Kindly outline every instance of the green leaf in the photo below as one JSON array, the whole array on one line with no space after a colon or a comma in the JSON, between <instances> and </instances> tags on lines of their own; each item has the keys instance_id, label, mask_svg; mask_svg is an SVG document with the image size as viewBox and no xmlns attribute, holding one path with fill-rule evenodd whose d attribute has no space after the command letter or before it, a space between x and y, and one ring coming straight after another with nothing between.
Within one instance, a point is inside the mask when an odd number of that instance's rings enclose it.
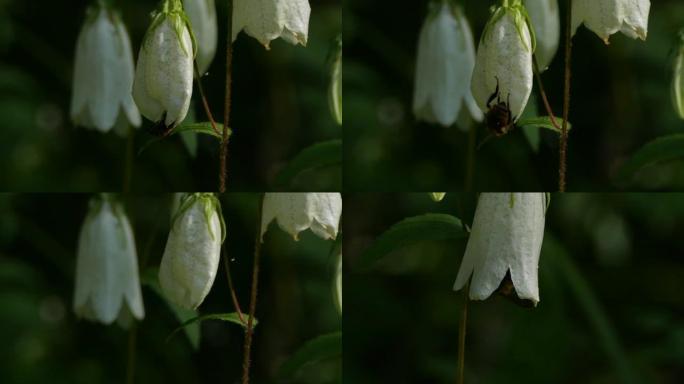
<instances>
[{"instance_id":1,"label":"green leaf","mask_svg":"<svg viewBox=\"0 0 684 384\"><path fill-rule=\"evenodd\" d=\"M183 308L166 299L166 298L162 291L157 278L158 274L158 268L147 268L141 276L141 280L142 284L148 287L160 297L167 305L171 310L180 324L198 316L197 311ZM199 324L194 324L184 328L185 333L190 343L194 350L199 349L200 333Z\"/></svg>"},{"instance_id":2,"label":"green leaf","mask_svg":"<svg viewBox=\"0 0 684 384\"><path fill-rule=\"evenodd\" d=\"M281 367L278 374L283 378L291 378L305 365L324 360L340 357L342 356L342 332L336 332L317 337L308 341L287 360Z\"/></svg>"},{"instance_id":3,"label":"green leaf","mask_svg":"<svg viewBox=\"0 0 684 384\"><path fill-rule=\"evenodd\" d=\"M176 127L166 135L162 137L156 137L150 140L142 146L138 152L138 156L145 151L151 145L180 133L194 133L208 135L220 140L222 139L223 124L216 123L216 128L218 132L214 131L210 122L200 122L196 123L192 123L181 125ZM232 131L228 128L228 137L232 136Z\"/></svg>"},{"instance_id":4,"label":"green leaf","mask_svg":"<svg viewBox=\"0 0 684 384\"><path fill-rule=\"evenodd\" d=\"M546 236L542 253L553 258L580 307L597 336L597 341L612 362L621 382L628 384L640 382L637 377L627 356L621 345L616 331L601 304L572 258L558 241L552 236Z\"/></svg>"},{"instance_id":5,"label":"green leaf","mask_svg":"<svg viewBox=\"0 0 684 384\"><path fill-rule=\"evenodd\" d=\"M276 176L275 181L275 186L286 186L290 184L295 177L304 171L330 166L342 164L342 141L337 139L329 141L317 143L303 150L290 161Z\"/></svg>"},{"instance_id":6,"label":"green leaf","mask_svg":"<svg viewBox=\"0 0 684 384\"><path fill-rule=\"evenodd\" d=\"M545 128L553 131L559 134L562 132L554 126L550 116L537 116L518 120L517 125L524 128L526 127L530 127ZM563 119L555 116L555 121L558 127L562 128ZM571 130L572 126L568 121L567 128L568 132Z\"/></svg>"},{"instance_id":7,"label":"green leaf","mask_svg":"<svg viewBox=\"0 0 684 384\"><path fill-rule=\"evenodd\" d=\"M178 332L188 326L196 325L196 323L208 320L217 320L229 322L239 325L244 328L246 328L248 324L243 323L240 319L239 315L236 311L231 313L224 313L210 314L196 317L188 320L183 323L177 328L169 334L167 338L167 342ZM258 324L256 317L253 321L253 328ZM246 322L248 320L249 314L243 314Z\"/></svg>"},{"instance_id":8,"label":"green leaf","mask_svg":"<svg viewBox=\"0 0 684 384\"><path fill-rule=\"evenodd\" d=\"M407 218L395 224L385 232L379 236L375 242L362 254L359 260L359 264L360 268L367 268L392 251L417 243L427 241L452 240L466 238L467 234L461 221L456 217L451 215L430 213L424 215Z\"/></svg>"},{"instance_id":9,"label":"green leaf","mask_svg":"<svg viewBox=\"0 0 684 384\"><path fill-rule=\"evenodd\" d=\"M638 171L648 166L684 157L684 134L672 134L674 135L662 136L646 144L638 150L627 160L622 165L619 169L616 175L616 182L623 185L628 183Z\"/></svg>"}]
</instances>

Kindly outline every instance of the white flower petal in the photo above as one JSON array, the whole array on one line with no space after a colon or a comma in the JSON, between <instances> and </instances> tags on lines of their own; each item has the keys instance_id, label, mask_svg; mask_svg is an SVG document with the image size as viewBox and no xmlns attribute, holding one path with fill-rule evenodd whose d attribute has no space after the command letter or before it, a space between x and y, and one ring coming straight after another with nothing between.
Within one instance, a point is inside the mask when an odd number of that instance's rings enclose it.
<instances>
[{"instance_id":1,"label":"white flower petal","mask_svg":"<svg viewBox=\"0 0 684 384\"><path fill-rule=\"evenodd\" d=\"M255 38L268 49L271 41L280 37L293 44L306 45L308 37L308 27L311 10L308 0L234 0L233 7L233 41L235 41L239 32L243 30L249 35Z\"/></svg>"},{"instance_id":2,"label":"white flower petal","mask_svg":"<svg viewBox=\"0 0 684 384\"><path fill-rule=\"evenodd\" d=\"M525 5L535 32L536 40L536 49L535 53L538 63L540 71L545 71L555 56L558 49L560 38L560 20L559 9L557 0L525 0Z\"/></svg>"},{"instance_id":3,"label":"white flower petal","mask_svg":"<svg viewBox=\"0 0 684 384\"><path fill-rule=\"evenodd\" d=\"M184 204L191 204L175 220L169 235L160 267L159 278L162 289L169 300L184 308L195 309L201 304L213 285L219 265L222 240L222 230L219 210L215 198L207 195L191 195Z\"/></svg>"},{"instance_id":4,"label":"white flower petal","mask_svg":"<svg viewBox=\"0 0 684 384\"><path fill-rule=\"evenodd\" d=\"M214 0L184 0L184 8L192 26L197 44L197 54L196 58L197 64L200 74L205 73L213 61L217 49L218 33L216 8Z\"/></svg>"},{"instance_id":5,"label":"white flower petal","mask_svg":"<svg viewBox=\"0 0 684 384\"><path fill-rule=\"evenodd\" d=\"M454 287L454 291L463 288L472 274L469 296L472 300L486 300L499 286L508 271L519 299L529 300L536 304L539 300L537 269L543 239L546 203L546 196L542 193L482 193L479 199L470 236Z\"/></svg>"},{"instance_id":6,"label":"white flower petal","mask_svg":"<svg viewBox=\"0 0 684 384\"><path fill-rule=\"evenodd\" d=\"M339 225L342 209L342 199L340 193L265 193L262 211L262 220L261 237L263 242L263 236L267 230L270 223L275 219L283 230L291 234L296 241L300 232L310 228L315 234L324 239L335 239L339 229Z\"/></svg>"},{"instance_id":7,"label":"white flower petal","mask_svg":"<svg viewBox=\"0 0 684 384\"><path fill-rule=\"evenodd\" d=\"M475 66L472 81L472 93L478 105L483 112L488 111L487 103L489 98L495 92L498 81L500 101L507 102L514 119L519 118L525 107L532 89L533 79L531 43L529 30L526 24L521 25L522 35L518 32L512 13L515 11L506 10L504 15L499 18L487 31L482 38L478 47Z\"/></svg>"}]
</instances>

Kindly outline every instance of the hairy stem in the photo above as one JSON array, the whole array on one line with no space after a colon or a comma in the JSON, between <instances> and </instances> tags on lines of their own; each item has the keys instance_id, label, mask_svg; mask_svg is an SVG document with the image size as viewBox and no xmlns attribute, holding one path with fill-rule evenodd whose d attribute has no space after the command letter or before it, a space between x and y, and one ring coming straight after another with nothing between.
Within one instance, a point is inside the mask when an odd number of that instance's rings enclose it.
<instances>
[{"instance_id":1,"label":"hairy stem","mask_svg":"<svg viewBox=\"0 0 684 384\"><path fill-rule=\"evenodd\" d=\"M558 126L555 118L555 114L553 112L547 97L541 76L537 59L536 55L533 55L533 67L540 94L545 108L547 112L550 117L552 124L559 132L563 129Z\"/></svg>"},{"instance_id":2,"label":"hairy stem","mask_svg":"<svg viewBox=\"0 0 684 384\"><path fill-rule=\"evenodd\" d=\"M223 254L224 265L231 295L232 301L239 318L242 324L247 325L247 321L244 318L239 301L237 298L236 292L234 288L232 277L230 270L230 262L226 253Z\"/></svg>"},{"instance_id":3,"label":"hairy stem","mask_svg":"<svg viewBox=\"0 0 684 384\"><path fill-rule=\"evenodd\" d=\"M232 35L233 0L228 0L227 25L227 38L226 61L226 80L225 99L224 120L224 124L222 132L222 137L220 146L219 189L222 193L226 191L227 168L228 146L228 132L230 120L232 97L232 58L233 54Z\"/></svg>"},{"instance_id":4,"label":"hairy stem","mask_svg":"<svg viewBox=\"0 0 684 384\"><path fill-rule=\"evenodd\" d=\"M242 384L248 384L250 376L249 375L251 363L251 349L253 334L253 323L256 307L258 291L259 266L261 251L261 230L263 198L263 193L259 201L258 214L253 266L252 283L250 298L249 316L248 319L244 344L243 355L243 369Z\"/></svg>"},{"instance_id":5,"label":"hairy stem","mask_svg":"<svg viewBox=\"0 0 684 384\"><path fill-rule=\"evenodd\" d=\"M196 80L200 94L204 110L210 122L212 128L217 135L221 135L222 134L218 129L212 113L209 106L203 87L201 80L201 75L196 61L194 61L194 68Z\"/></svg>"},{"instance_id":6,"label":"hairy stem","mask_svg":"<svg viewBox=\"0 0 684 384\"><path fill-rule=\"evenodd\" d=\"M559 192L565 192L566 188L566 173L567 165L566 165L568 138L567 126L570 104L571 60L572 45L571 34L572 8L572 0L567 0L565 31L565 62L564 85L563 114L563 119L560 139L559 156Z\"/></svg>"},{"instance_id":7,"label":"hairy stem","mask_svg":"<svg viewBox=\"0 0 684 384\"><path fill-rule=\"evenodd\" d=\"M466 285L463 291L464 293L464 301L461 318L459 324L459 344L458 365L457 384L464 384L465 353L465 345L466 333L467 317L469 284Z\"/></svg>"},{"instance_id":8,"label":"hairy stem","mask_svg":"<svg viewBox=\"0 0 684 384\"><path fill-rule=\"evenodd\" d=\"M126 373L126 384L133 384L135 380L135 370L136 354L137 332L137 324L132 324L129 331L128 346L128 355Z\"/></svg>"}]
</instances>

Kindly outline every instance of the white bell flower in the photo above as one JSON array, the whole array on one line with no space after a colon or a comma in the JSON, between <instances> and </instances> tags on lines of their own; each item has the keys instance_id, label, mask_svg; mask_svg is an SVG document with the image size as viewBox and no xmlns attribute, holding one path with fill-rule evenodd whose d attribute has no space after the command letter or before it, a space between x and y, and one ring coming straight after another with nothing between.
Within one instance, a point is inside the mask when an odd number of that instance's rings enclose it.
<instances>
[{"instance_id":1,"label":"white bell flower","mask_svg":"<svg viewBox=\"0 0 684 384\"><path fill-rule=\"evenodd\" d=\"M232 40L235 41L239 32L243 30L249 35L255 38L268 50L271 41L280 37L292 44L306 46L308 37L308 29L311 10L308 0L233 0Z\"/></svg>"},{"instance_id":2,"label":"white bell flower","mask_svg":"<svg viewBox=\"0 0 684 384\"><path fill-rule=\"evenodd\" d=\"M472 93L480 109L486 113L497 102L505 103L515 122L521 115L526 105L533 86L533 77L532 56L535 46L534 35L530 33L525 9L520 0L506 1L493 12L483 32L478 48L472 82Z\"/></svg>"},{"instance_id":3,"label":"white bell flower","mask_svg":"<svg viewBox=\"0 0 684 384\"><path fill-rule=\"evenodd\" d=\"M482 121L483 116L471 94L471 79L475 61L475 49L471 29L460 7L453 6L445 1L438 3L431 3L430 9L419 34L413 102L413 112L417 119L432 123L438 123L444 126L451 126L465 107L474 121ZM468 129L464 124L461 129Z\"/></svg>"},{"instance_id":4,"label":"white bell flower","mask_svg":"<svg viewBox=\"0 0 684 384\"><path fill-rule=\"evenodd\" d=\"M180 0L166 0L163 4L162 10L154 15L152 23L147 31L139 53L133 88L133 97L143 116L156 123L162 132L172 129L184 120L189 109L193 86L193 78L194 44Z\"/></svg>"},{"instance_id":5,"label":"white bell flower","mask_svg":"<svg viewBox=\"0 0 684 384\"><path fill-rule=\"evenodd\" d=\"M650 8L650 0L574 0L572 3L572 23L573 37L580 24L584 24L588 28L594 32L608 45L610 35L619 31L631 38L645 40L647 37L648 23L648 19Z\"/></svg>"},{"instance_id":6,"label":"white bell flower","mask_svg":"<svg viewBox=\"0 0 684 384\"><path fill-rule=\"evenodd\" d=\"M261 234L262 241L271 221L276 220L281 228L298 240L299 233L310 228L314 233L325 240L337 238L342 208L342 198L340 193L266 193L263 200Z\"/></svg>"},{"instance_id":7,"label":"white bell flower","mask_svg":"<svg viewBox=\"0 0 684 384\"><path fill-rule=\"evenodd\" d=\"M218 31L215 0L184 0L184 8L193 30L197 45L197 51L196 60L198 68L200 74L204 74L210 66L215 56L217 47Z\"/></svg>"},{"instance_id":8,"label":"white bell flower","mask_svg":"<svg viewBox=\"0 0 684 384\"><path fill-rule=\"evenodd\" d=\"M679 34L680 43L677 49L674 67L674 72L672 84L672 98L675 109L680 118L684 119L684 28Z\"/></svg>"},{"instance_id":9,"label":"white bell flower","mask_svg":"<svg viewBox=\"0 0 684 384\"><path fill-rule=\"evenodd\" d=\"M471 278L469 296L472 300L484 300L501 287L505 277L509 276L518 299L531 303L536 306L539 301L538 276L538 264L544 233L545 219L548 197L545 193L482 193L479 198L469 239L454 286L454 290L461 290Z\"/></svg>"},{"instance_id":10,"label":"white bell flower","mask_svg":"<svg viewBox=\"0 0 684 384\"><path fill-rule=\"evenodd\" d=\"M105 6L99 4L89 8L86 19L77 39L70 115L74 124L107 132L115 126L125 128L128 124L138 127L141 123L141 117L131 95L134 73L134 65L129 35L118 14Z\"/></svg>"},{"instance_id":11,"label":"white bell flower","mask_svg":"<svg viewBox=\"0 0 684 384\"><path fill-rule=\"evenodd\" d=\"M337 266L334 279L334 299L338 310L342 315L342 301L343 293L342 286L343 282L342 271L343 267L342 260L342 250L340 246L338 257L337 255Z\"/></svg>"},{"instance_id":12,"label":"white bell flower","mask_svg":"<svg viewBox=\"0 0 684 384\"><path fill-rule=\"evenodd\" d=\"M89 210L80 231L78 243L74 303L74 311L77 316L106 324L110 324L117 320L125 327L131 316L139 320L144 319L144 309L139 277L136 248L133 232L122 206L107 196L91 200Z\"/></svg>"},{"instance_id":13,"label":"white bell flower","mask_svg":"<svg viewBox=\"0 0 684 384\"><path fill-rule=\"evenodd\" d=\"M525 0L525 6L528 12L530 20L536 36L536 49L535 53L538 63L540 72L545 71L552 61L558 50L560 38L560 21L559 8L557 0Z\"/></svg>"},{"instance_id":14,"label":"white bell flower","mask_svg":"<svg viewBox=\"0 0 684 384\"><path fill-rule=\"evenodd\" d=\"M195 309L201 304L213 285L219 265L221 248L226 232L219 201L212 193L197 193L185 196L173 220L171 228L162 259L159 272L159 279L161 287L166 297L172 302L184 308Z\"/></svg>"}]
</instances>

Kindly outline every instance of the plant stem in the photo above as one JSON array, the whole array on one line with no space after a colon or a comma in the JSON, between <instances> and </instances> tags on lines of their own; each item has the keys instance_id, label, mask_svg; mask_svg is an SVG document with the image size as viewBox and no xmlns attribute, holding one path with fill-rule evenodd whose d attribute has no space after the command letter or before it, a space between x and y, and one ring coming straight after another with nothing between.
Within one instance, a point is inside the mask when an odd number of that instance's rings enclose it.
<instances>
[{"instance_id":1,"label":"plant stem","mask_svg":"<svg viewBox=\"0 0 684 384\"><path fill-rule=\"evenodd\" d=\"M134 155L134 141L135 131L132 125L129 124L128 126L126 150L124 170L123 188L122 189L124 193L128 192L130 191L133 171Z\"/></svg>"},{"instance_id":2,"label":"plant stem","mask_svg":"<svg viewBox=\"0 0 684 384\"><path fill-rule=\"evenodd\" d=\"M565 63L564 86L563 113L563 119L560 139L559 158L559 192L565 192L566 188L566 163L568 139L567 125L570 105L570 91L571 69L571 55L572 47L571 32L572 10L572 0L566 0L567 7L566 12L565 35Z\"/></svg>"},{"instance_id":3,"label":"plant stem","mask_svg":"<svg viewBox=\"0 0 684 384\"><path fill-rule=\"evenodd\" d=\"M257 225L255 243L254 258L251 293L249 312L249 316L246 331L246 335L244 343L243 358L243 369L242 384L249 384L249 374L251 362L251 347L253 335L253 323L256 307L258 291L259 264L261 252L261 230L263 198L263 193L259 201Z\"/></svg>"},{"instance_id":4,"label":"plant stem","mask_svg":"<svg viewBox=\"0 0 684 384\"><path fill-rule=\"evenodd\" d=\"M221 133L216 126L216 124L209 106L203 87L201 80L201 75L196 61L194 61L194 67L195 75L202 102L205 112L215 133L220 135Z\"/></svg>"},{"instance_id":5,"label":"plant stem","mask_svg":"<svg viewBox=\"0 0 684 384\"><path fill-rule=\"evenodd\" d=\"M126 384L133 384L135 380L135 365L136 353L137 331L137 326L134 322L131 326L129 331L128 346L128 355L126 375Z\"/></svg>"},{"instance_id":6,"label":"plant stem","mask_svg":"<svg viewBox=\"0 0 684 384\"><path fill-rule=\"evenodd\" d=\"M466 333L467 317L469 284L466 285L463 291L464 293L464 302L463 306L462 313L459 325L459 344L458 367L457 384L463 384L464 382L465 341L466 337Z\"/></svg>"},{"instance_id":7,"label":"plant stem","mask_svg":"<svg viewBox=\"0 0 684 384\"><path fill-rule=\"evenodd\" d=\"M225 252L223 256L224 261L224 265L231 295L231 298L236 311L241 322L245 325L248 323L245 321L241 307L237 298L236 291L235 291L232 279L228 257Z\"/></svg>"},{"instance_id":8,"label":"plant stem","mask_svg":"<svg viewBox=\"0 0 684 384\"><path fill-rule=\"evenodd\" d=\"M466 193L472 191L473 178L475 159L475 154L477 134L477 125L473 123L469 131L468 146L468 150L466 170L465 180L464 184Z\"/></svg>"},{"instance_id":9,"label":"plant stem","mask_svg":"<svg viewBox=\"0 0 684 384\"><path fill-rule=\"evenodd\" d=\"M226 80L225 99L224 122L220 151L220 158L219 191L222 193L226 191L227 168L228 146L228 132L230 120L232 97L232 58L233 54L232 35L233 0L228 0L227 23L227 38L226 61Z\"/></svg>"},{"instance_id":10,"label":"plant stem","mask_svg":"<svg viewBox=\"0 0 684 384\"><path fill-rule=\"evenodd\" d=\"M563 130L558 125L555 118L555 114L553 112L547 97L541 76L536 55L533 55L533 67L540 94L545 108L550 117L552 125L559 131Z\"/></svg>"}]
</instances>

